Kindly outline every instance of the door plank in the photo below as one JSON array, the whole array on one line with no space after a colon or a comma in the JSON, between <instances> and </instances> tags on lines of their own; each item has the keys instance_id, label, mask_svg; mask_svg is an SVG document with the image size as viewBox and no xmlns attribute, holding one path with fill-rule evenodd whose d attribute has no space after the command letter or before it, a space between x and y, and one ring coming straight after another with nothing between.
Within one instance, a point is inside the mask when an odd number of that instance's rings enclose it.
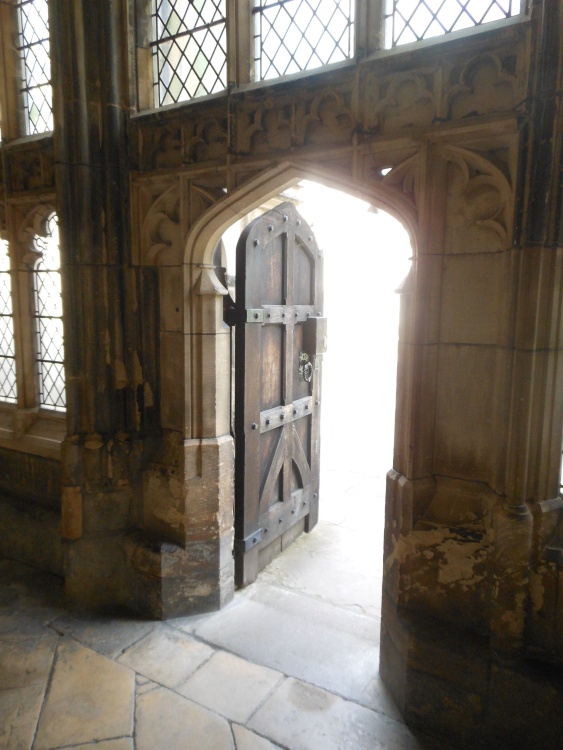
<instances>
[{"instance_id":1,"label":"door plank","mask_svg":"<svg viewBox=\"0 0 563 750\"><path fill-rule=\"evenodd\" d=\"M235 405L235 580L240 587L255 579L260 567L268 562L303 530L312 530L318 517L319 471L319 449L321 352L312 351L309 330L315 318L322 314L322 257L310 228L290 202L264 214L249 225L242 234L237 247ZM314 369L311 380L299 369L304 351Z\"/></svg>"}]
</instances>

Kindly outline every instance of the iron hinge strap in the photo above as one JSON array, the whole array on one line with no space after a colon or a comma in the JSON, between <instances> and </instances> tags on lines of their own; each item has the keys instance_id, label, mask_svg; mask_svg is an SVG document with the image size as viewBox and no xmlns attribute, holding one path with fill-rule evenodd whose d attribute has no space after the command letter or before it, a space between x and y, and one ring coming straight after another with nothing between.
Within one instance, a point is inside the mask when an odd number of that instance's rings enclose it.
<instances>
[{"instance_id":1,"label":"iron hinge strap","mask_svg":"<svg viewBox=\"0 0 563 750\"><path fill-rule=\"evenodd\" d=\"M260 528L244 539L234 539L234 548L236 552L246 552L254 547L262 541L263 530Z\"/></svg>"}]
</instances>

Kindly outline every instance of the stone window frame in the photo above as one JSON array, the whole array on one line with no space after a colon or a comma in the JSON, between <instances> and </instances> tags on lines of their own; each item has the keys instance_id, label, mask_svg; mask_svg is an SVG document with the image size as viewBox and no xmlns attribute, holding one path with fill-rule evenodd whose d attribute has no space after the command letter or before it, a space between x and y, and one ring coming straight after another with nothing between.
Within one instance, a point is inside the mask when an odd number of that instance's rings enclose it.
<instances>
[{"instance_id":1,"label":"stone window frame","mask_svg":"<svg viewBox=\"0 0 563 750\"><path fill-rule=\"evenodd\" d=\"M12 275L12 297L16 361L17 403L0 402L0 445L13 449L52 458L59 458L62 443L66 434L66 411L51 409L41 405L40 400L37 354L37 335L34 305L34 274L36 265L41 256L35 241L36 237L47 237L47 221L52 215L57 213L53 199L32 206L24 215L15 232L9 232L8 250Z\"/></svg>"},{"instance_id":2,"label":"stone window frame","mask_svg":"<svg viewBox=\"0 0 563 750\"><path fill-rule=\"evenodd\" d=\"M17 48L18 24L16 0L3 0L0 4L0 113L1 137L3 141L12 141L16 139L36 139L51 135L53 131L46 130L35 133L27 133L26 124L26 114L21 67L22 63L20 54Z\"/></svg>"},{"instance_id":3,"label":"stone window frame","mask_svg":"<svg viewBox=\"0 0 563 750\"><path fill-rule=\"evenodd\" d=\"M529 17L531 0L521 0L520 12L508 18L418 41L389 48L384 45L385 0L355 0L355 54L346 60L276 78L256 81L254 73L254 18L252 0L226 0L227 36L227 90L166 105L165 109L208 100L214 97L224 96L226 91L268 86L284 81L317 74L326 70L337 69L355 64L366 57L402 54L413 49L492 30L513 23L520 23ZM153 95L154 87L152 53L150 45L151 13L151 0L132 0L132 24L134 28L135 50L132 62L131 95L133 106L140 112L162 109L154 104Z\"/></svg>"}]
</instances>

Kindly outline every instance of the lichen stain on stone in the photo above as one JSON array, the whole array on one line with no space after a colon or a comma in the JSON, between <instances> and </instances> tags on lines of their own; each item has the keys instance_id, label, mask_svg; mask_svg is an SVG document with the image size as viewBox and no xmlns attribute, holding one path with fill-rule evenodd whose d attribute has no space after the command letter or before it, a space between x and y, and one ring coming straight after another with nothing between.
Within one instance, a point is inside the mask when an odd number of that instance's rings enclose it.
<instances>
[{"instance_id":1,"label":"lichen stain on stone","mask_svg":"<svg viewBox=\"0 0 563 750\"><path fill-rule=\"evenodd\" d=\"M537 576L532 576L530 583L530 598L532 610L534 614L538 614L544 609L545 597L545 587L543 583L542 574L546 571L540 569Z\"/></svg>"},{"instance_id":2,"label":"lichen stain on stone","mask_svg":"<svg viewBox=\"0 0 563 750\"><path fill-rule=\"evenodd\" d=\"M433 530L415 531L408 535L399 538L392 553L385 559L385 573L387 574L395 562L401 565L413 556L418 557L422 556L437 569L438 575L437 582L443 585L461 584L465 588L474 587L485 579L485 574L475 567L483 565L487 554L485 546L489 541L469 541L448 527Z\"/></svg>"},{"instance_id":3,"label":"lichen stain on stone","mask_svg":"<svg viewBox=\"0 0 563 750\"><path fill-rule=\"evenodd\" d=\"M152 390L149 383L145 382L143 386L143 392L144 404L145 408L149 408L154 406L154 398Z\"/></svg>"},{"instance_id":4,"label":"lichen stain on stone","mask_svg":"<svg viewBox=\"0 0 563 750\"><path fill-rule=\"evenodd\" d=\"M435 549L444 555L444 559L438 570L438 582L445 585L464 581L465 585L476 584L484 578L484 574L478 575L475 571L475 566L481 563L484 552L482 544L465 542L461 544L453 539L447 539Z\"/></svg>"},{"instance_id":5,"label":"lichen stain on stone","mask_svg":"<svg viewBox=\"0 0 563 750\"><path fill-rule=\"evenodd\" d=\"M522 592L515 595L514 600L514 608L510 610L505 610L501 616L500 621L505 627L504 633L511 635L518 636L522 633L522 631L524 620L524 609L526 601L526 592Z\"/></svg>"},{"instance_id":6,"label":"lichen stain on stone","mask_svg":"<svg viewBox=\"0 0 563 750\"><path fill-rule=\"evenodd\" d=\"M131 359L132 360L133 380L133 385L137 386L143 384L143 370L137 352L133 351Z\"/></svg>"},{"instance_id":7,"label":"lichen stain on stone","mask_svg":"<svg viewBox=\"0 0 563 750\"><path fill-rule=\"evenodd\" d=\"M89 450L97 450L101 449L104 445L103 441L98 437L94 436L86 440L84 444L84 447Z\"/></svg>"},{"instance_id":8,"label":"lichen stain on stone","mask_svg":"<svg viewBox=\"0 0 563 750\"><path fill-rule=\"evenodd\" d=\"M114 374L115 388L119 390L127 387L127 374L126 369L124 363L120 360L115 359L114 364Z\"/></svg>"}]
</instances>

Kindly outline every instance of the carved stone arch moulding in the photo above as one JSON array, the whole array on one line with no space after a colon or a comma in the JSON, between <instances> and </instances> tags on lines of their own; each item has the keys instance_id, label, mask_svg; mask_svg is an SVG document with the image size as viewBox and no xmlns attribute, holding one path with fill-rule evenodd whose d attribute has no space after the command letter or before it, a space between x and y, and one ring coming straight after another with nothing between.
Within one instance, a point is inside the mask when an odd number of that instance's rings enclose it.
<instances>
[{"instance_id":1,"label":"carved stone arch moulding","mask_svg":"<svg viewBox=\"0 0 563 750\"><path fill-rule=\"evenodd\" d=\"M231 224L242 219L251 211L301 180L308 179L356 196L375 205L391 214L403 224L416 245L417 218L414 202L404 188L400 189L393 183L382 180L375 182L353 181L347 176L305 161L298 164L285 161L253 176L216 202L191 227L185 247L184 262L196 266L212 266L213 252L223 233ZM409 170L414 169L415 160L409 159L397 173L407 185L414 184L414 177L409 178Z\"/></svg>"},{"instance_id":2,"label":"carved stone arch moulding","mask_svg":"<svg viewBox=\"0 0 563 750\"><path fill-rule=\"evenodd\" d=\"M299 163L283 162L252 177L214 204L193 224L186 241L185 254L188 307L184 330L185 336L185 361L191 363L189 378L191 389L187 389L185 411L190 437L221 435L228 432L230 423L229 368L224 367L229 357L229 337L225 335L222 296L227 291L217 277L213 263L213 253L225 230L235 222L245 218L248 214L302 179L309 179L347 192L386 210L402 221L412 238L416 238L416 214L411 205L399 192L381 185L349 180L344 174L306 162ZM199 356L200 332L205 334L206 350L205 361Z\"/></svg>"},{"instance_id":3,"label":"carved stone arch moulding","mask_svg":"<svg viewBox=\"0 0 563 750\"><path fill-rule=\"evenodd\" d=\"M450 179L448 198L448 222L451 230L462 243L458 246L469 252L502 250L510 247L512 239L513 207L513 191L511 183L501 169L483 155L457 146L450 145L440 147L445 159L457 168ZM491 239L486 240L487 233Z\"/></svg>"},{"instance_id":4,"label":"carved stone arch moulding","mask_svg":"<svg viewBox=\"0 0 563 750\"><path fill-rule=\"evenodd\" d=\"M53 203L49 202L43 202L30 208L18 223L17 232L17 242L20 256L19 260L31 269L42 255L35 245L35 237L47 237L47 223L50 217L57 212Z\"/></svg>"}]
</instances>

